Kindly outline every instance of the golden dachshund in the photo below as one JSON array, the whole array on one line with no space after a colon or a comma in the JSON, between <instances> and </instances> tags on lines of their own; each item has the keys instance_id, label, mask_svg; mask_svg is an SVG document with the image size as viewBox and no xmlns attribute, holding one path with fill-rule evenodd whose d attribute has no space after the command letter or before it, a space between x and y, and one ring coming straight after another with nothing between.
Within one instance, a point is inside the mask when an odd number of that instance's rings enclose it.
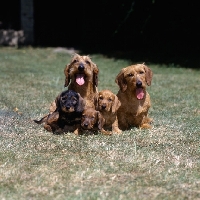
<instances>
[{"instance_id":1,"label":"golden dachshund","mask_svg":"<svg viewBox=\"0 0 200 200\"><path fill-rule=\"evenodd\" d=\"M119 87L120 88L117 94L118 97L121 103L121 105L117 112L117 115L119 124L119 128L123 130L127 130L133 126L140 128L151 128L150 122L153 120L148 117L148 111L151 105L150 96L146 90L146 85L150 86L152 81L153 73L151 69L145 65L143 64L135 64L137 65L132 65L122 69L121 70L117 76L115 80Z\"/></svg>"},{"instance_id":2,"label":"golden dachshund","mask_svg":"<svg viewBox=\"0 0 200 200\"><path fill-rule=\"evenodd\" d=\"M98 91L97 89L98 83L98 76L99 70L96 64L91 60L89 56L81 56L77 54L75 54L72 59L70 63L66 66L64 70L65 78L65 85L63 86L67 87L68 85L68 89L73 90L79 93L86 101L86 106L89 107L95 107L94 104L94 98Z\"/></svg>"},{"instance_id":3,"label":"golden dachshund","mask_svg":"<svg viewBox=\"0 0 200 200\"><path fill-rule=\"evenodd\" d=\"M111 133L107 131L106 132L103 128L105 121L106 120L102 117L101 113L93 108L89 107L85 108L82 114L81 121L81 126L79 130L79 134L98 134L96 133L100 132L105 135L110 135Z\"/></svg>"},{"instance_id":4,"label":"golden dachshund","mask_svg":"<svg viewBox=\"0 0 200 200\"><path fill-rule=\"evenodd\" d=\"M112 130L113 133L121 133L122 131L118 128L118 124L117 111L121 105L121 102L119 101L117 96L109 90L108 89L104 89L106 90L103 90L98 93L96 109L100 112L105 120L105 123L103 127L106 130Z\"/></svg>"}]
</instances>

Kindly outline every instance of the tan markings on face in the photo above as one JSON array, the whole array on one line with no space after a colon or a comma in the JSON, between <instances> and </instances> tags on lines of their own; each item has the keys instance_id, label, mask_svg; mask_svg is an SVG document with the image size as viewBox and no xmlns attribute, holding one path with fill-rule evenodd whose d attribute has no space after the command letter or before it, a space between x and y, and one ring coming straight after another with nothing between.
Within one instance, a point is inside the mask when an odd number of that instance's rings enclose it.
<instances>
[{"instance_id":1,"label":"tan markings on face","mask_svg":"<svg viewBox=\"0 0 200 200\"><path fill-rule=\"evenodd\" d=\"M76 111L74 109L74 107L71 107L68 109L65 108L67 107L62 107L62 111L68 113Z\"/></svg>"},{"instance_id":2,"label":"tan markings on face","mask_svg":"<svg viewBox=\"0 0 200 200\"><path fill-rule=\"evenodd\" d=\"M77 101L78 101L76 97L72 96L71 97L66 95L65 96L61 98L61 103L60 101L62 111L68 113L73 112L75 111L75 107L77 103Z\"/></svg>"}]
</instances>

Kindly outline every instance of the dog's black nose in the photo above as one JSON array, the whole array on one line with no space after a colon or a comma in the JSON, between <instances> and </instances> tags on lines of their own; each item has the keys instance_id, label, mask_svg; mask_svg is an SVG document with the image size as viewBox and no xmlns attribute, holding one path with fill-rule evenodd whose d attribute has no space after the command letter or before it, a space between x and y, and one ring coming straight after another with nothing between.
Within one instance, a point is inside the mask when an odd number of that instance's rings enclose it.
<instances>
[{"instance_id":1,"label":"dog's black nose","mask_svg":"<svg viewBox=\"0 0 200 200\"><path fill-rule=\"evenodd\" d=\"M136 84L137 87L141 87L142 86L142 82L141 81L137 81Z\"/></svg>"},{"instance_id":2,"label":"dog's black nose","mask_svg":"<svg viewBox=\"0 0 200 200\"><path fill-rule=\"evenodd\" d=\"M78 68L79 71L83 71L84 69L84 65L81 63Z\"/></svg>"},{"instance_id":3,"label":"dog's black nose","mask_svg":"<svg viewBox=\"0 0 200 200\"><path fill-rule=\"evenodd\" d=\"M66 109L69 110L70 108L70 106L66 106Z\"/></svg>"},{"instance_id":4,"label":"dog's black nose","mask_svg":"<svg viewBox=\"0 0 200 200\"><path fill-rule=\"evenodd\" d=\"M88 123L84 123L84 127L88 127Z\"/></svg>"},{"instance_id":5,"label":"dog's black nose","mask_svg":"<svg viewBox=\"0 0 200 200\"><path fill-rule=\"evenodd\" d=\"M102 105L102 109L105 109L106 107L106 105Z\"/></svg>"}]
</instances>

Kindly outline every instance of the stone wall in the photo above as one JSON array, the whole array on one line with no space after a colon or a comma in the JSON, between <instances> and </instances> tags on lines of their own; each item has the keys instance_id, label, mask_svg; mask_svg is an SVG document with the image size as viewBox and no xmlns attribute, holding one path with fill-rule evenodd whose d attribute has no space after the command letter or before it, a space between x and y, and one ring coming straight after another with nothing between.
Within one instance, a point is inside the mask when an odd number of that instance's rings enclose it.
<instances>
[{"instance_id":1,"label":"stone wall","mask_svg":"<svg viewBox=\"0 0 200 200\"><path fill-rule=\"evenodd\" d=\"M0 45L16 46L21 45L30 45L34 44L34 9L33 0L19 0L19 2L20 6L16 6L15 10L16 9L19 9L20 16L19 21L20 19L19 26L17 27L4 27L2 23L0 21ZM10 23L12 22L11 20Z\"/></svg>"}]
</instances>

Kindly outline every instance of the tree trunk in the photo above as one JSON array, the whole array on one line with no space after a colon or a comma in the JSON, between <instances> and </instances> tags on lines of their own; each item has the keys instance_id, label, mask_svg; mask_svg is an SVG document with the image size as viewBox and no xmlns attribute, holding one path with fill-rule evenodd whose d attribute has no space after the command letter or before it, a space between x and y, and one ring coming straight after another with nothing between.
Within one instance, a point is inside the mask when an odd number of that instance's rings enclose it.
<instances>
[{"instance_id":1,"label":"tree trunk","mask_svg":"<svg viewBox=\"0 0 200 200\"><path fill-rule=\"evenodd\" d=\"M33 0L21 0L21 28L24 32L25 39L24 43L27 45L32 45L34 42L34 11Z\"/></svg>"}]
</instances>

